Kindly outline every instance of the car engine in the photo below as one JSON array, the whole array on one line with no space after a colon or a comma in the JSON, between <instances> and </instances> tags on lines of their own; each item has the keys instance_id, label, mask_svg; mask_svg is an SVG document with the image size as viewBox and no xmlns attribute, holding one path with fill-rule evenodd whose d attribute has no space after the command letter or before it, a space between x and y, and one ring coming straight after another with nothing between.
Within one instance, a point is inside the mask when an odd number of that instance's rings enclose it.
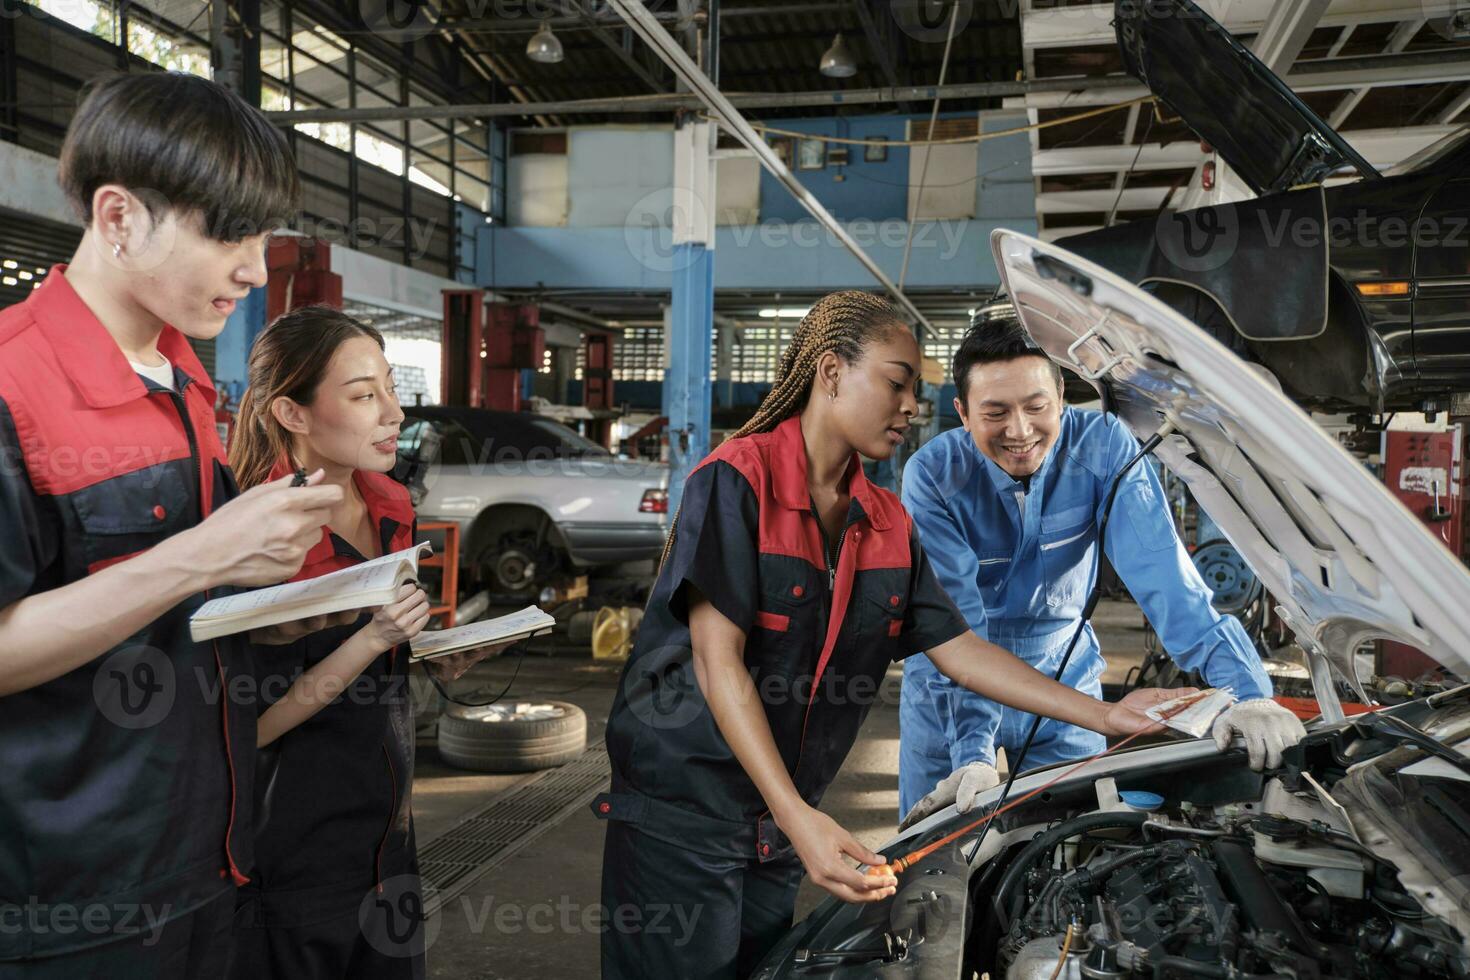
<instances>
[{"instance_id":1,"label":"car engine","mask_svg":"<svg viewBox=\"0 0 1470 980\"><path fill-rule=\"evenodd\" d=\"M1391 867L1360 842L1320 786L1288 792L1280 780L1272 780L1260 802L1206 807L1178 806L1145 813L1123 806L1095 810L1060 822L1037 834L1006 866L992 894L997 926L994 962L1006 980L1203 977L1234 978L1315 978L1470 977L1460 935L1404 891Z\"/></svg>"}]
</instances>

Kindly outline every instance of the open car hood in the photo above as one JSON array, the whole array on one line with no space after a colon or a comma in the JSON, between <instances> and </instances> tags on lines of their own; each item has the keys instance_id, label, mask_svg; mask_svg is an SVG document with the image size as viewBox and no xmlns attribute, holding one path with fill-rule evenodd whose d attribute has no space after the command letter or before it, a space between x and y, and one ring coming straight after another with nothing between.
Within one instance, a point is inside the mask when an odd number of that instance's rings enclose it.
<instances>
[{"instance_id":1,"label":"open car hood","mask_svg":"<svg viewBox=\"0 0 1470 980\"><path fill-rule=\"evenodd\" d=\"M1281 393L1279 386L1176 312L1123 279L1061 247L999 229L992 236L992 247L1006 288L1028 333L1052 358L1104 388L1111 407L1141 441L1169 422L1174 428L1155 451L1158 458L1183 480L1260 578L1310 658L1315 691L1325 717L1338 721L1342 716L1328 664L1363 695L1354 667L1353 651L1364 641L1382 637L1418 647L1461 678L1470 674L1470 573L1370 472Z\"/></svg>"},{"instance_id":2,"label":"open car hood","mask_svg":"<svg viewBox=\"0 0 1470 980\"><path fill-rule=\"evenodd\" d=\"M1114 0L1114 26L1124 67L1216 150L1259 195L1319 180L1346 164L1371 178L1378 172L1292 92L1286 84L1228 32L1190 0Z\"/></svg>"}]
</instances>

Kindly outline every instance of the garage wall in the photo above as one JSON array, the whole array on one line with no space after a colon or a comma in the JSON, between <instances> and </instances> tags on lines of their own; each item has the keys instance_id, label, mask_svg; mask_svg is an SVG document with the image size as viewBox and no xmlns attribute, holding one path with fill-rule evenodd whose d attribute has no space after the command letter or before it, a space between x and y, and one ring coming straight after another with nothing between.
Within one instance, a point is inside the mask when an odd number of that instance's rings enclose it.
<instances>
[{"instance_id":1,"label":"garage wall","mask_svg":"<svg viewBox=\"0 0 1470 980\"><path fill-rule=\"evenodd\" d=\"M754 154L719 158L716 163L716 225L750 225L759 221L760 215L762 167Z\"/></svg>"},{"instance_id":2,"label":"garage wall","mask_svg":"<svg viewBox=\"0 0 1470 980\"><path fill-rule=\"evenodd\" d=\"M673 177L673 132L671 127L597 127L570 128L566 132L566 153L520 153L509 160L509 224L536 227L620 228L667 225ZM716 160L716 222L721 225L754 223L759 217L762 178L759 164L753 156L734 156Z\"/></svg>"},{"instance_id":3,"label":"garage wall","mask_svg":"<svg viewBox=\"0 0 1470 980\"><path fill-rule=\"evenodd\" d=\"M567 224L569 213L569 172L568 157L564 154L525 153L510 157L507 169L507 218L510 225L537 227L561 227Z\"/></svg>"},{"instance_id":4,"label":"garage wall","mask_svg":"<svg viewBox=\"0 0 1470 980\"><path fill-rule=\"evenodd\" d=\"M1032 153L1029 135L1025 132L980 141L976 150L976 218L1000 221L1011 227L1034 234L1037 227L1036 203L1032 169ZM981 114L979 122L981 134L1000 132L1028 125L1027 113L993 112Z\"/></svg>"},{"instance_id":5,"label":"garage wall","mask_svg":"<svg viewBox=\"0 0 1470 980\"><path fill-rule=\"evenodd\" d=\"M933 147L921 203L915 192L925 150L896 145L885 148L883 160L868 160L865 146L828 144L821 169L794 169L797 178L839 221L958 220L993 215L1034 221L1034 196L1030 188L1030 145L1025 133L980 144L970 143ZM509 226L586 228L665 227L672 196L673 130L666 126L596 126L565 129L566 153L520 153L509 160ZM717 225L788 224L811 221L805 210L752 156L740 152L717 159ZM782 120L779 128L799 133L901 143L926 131L928 117L865 116ZM1025 125L1024 113L953 113L940 115L938 137ZM793 160L799 159L800 138L771 134L770 141L790 141ZM831 151L845 148L847 163L838 162ZM981 200L999 194L1002 201Z\"/></svg>"},{"instance_id":6,"label":"garage wall","mask_svg":"<svg viewBox=\"0 0 1470 980\"><path fill-rule=\"evenodd\" d=\"M977 147L973 143L913 148L910 155L907 213L910 220L971 218L975 216L976 194L974 187L977 171Z\"/></svg>"},{"instance_id":7,"label":"garage wall","mask_svg":"<svg viewBox=\"0 0 1470 980\"><path fill-rule=\"evenodd\" d=\"M573 129L568 132L567 182L570 205L567 224L571 226L623 226L627 220L636 220L637 210L653 207L662 210L668 206L673 176L673 131L668 128L617 127Z\"/></svg>"},{"instance_id":8,"label":"garage wall","mask_svg":"<svg viewBox=\"0 0 1470 980\"><path fill-rule=\"evenodd\" d=\"M666 215L650 211L649 220L625 223L619 212L633 192L648 193L632 180L606 176L600 186L617 188L619 207L605 208L599 218L618 224L549 227L483 226L476 237L476 282L506 288L552 287L624 289L668 289L672 279ZM988 235L997 226L1032 234L1037 230L1029 137L1022 132L963 147L962 162L935 167L927 184L956 184L964 193L947 199L946 207L962 215L915 222L907 282L915 287L976 288L996 285L999 277L990 254ZM719 199L738 185L726 167L744 167L744 179L758 186L741 203L760 214L759 228L748 224L721 225L716 234L715 277L717 288L870 288L873 277L791 199L791 194L746 158L720 160ZM872 212L891 210L887 218L841 218L848 230L889 275L897 278L910 225L904 219L911 162L906 148L889 148L887 166L868 173L897 174L891 186L874 178L861 185L873 199ZM982 132L1006 130L1025 124L1025 113L980 113L977 121ZM874 121L872 132L863 120L847 120L847 132L858 136L907 131L903 118ZM624 130L609 139L585 142L606 151L649 135ZM789 126L835 124L835 120L792 120ZM834 184L845 189L861 183L855 177ZM824 194L826 206L837 209L840 202Z\"/></svg>"},{"instance_id":9,"label":"garage wall","mask_svg":"<svg viewBox=\"0 0 1470 980\"><path fill-rule=\"evenodd\" d=\"M819 170L798 170L795 155L791 165L798 180L840 221L904 217L910 153L906 146L887 147L884 161L866 161L863 146L848 146L849 163L843 166L827 165ZM771 123L782 129L803 133L861 139L881 138L898 143L906 138L907 118L900 116L858 116L822 119L785 119ZM792 222L810 220L810 216L773 175L763 172L761 176L761 220Z\"/></svg>"}]
</instances>

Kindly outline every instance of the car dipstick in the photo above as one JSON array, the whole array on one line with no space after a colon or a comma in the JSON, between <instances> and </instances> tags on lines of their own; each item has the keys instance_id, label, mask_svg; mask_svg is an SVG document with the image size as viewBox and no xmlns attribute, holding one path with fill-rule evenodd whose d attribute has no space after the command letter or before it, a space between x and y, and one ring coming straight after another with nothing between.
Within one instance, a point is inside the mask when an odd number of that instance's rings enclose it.
<instances>
[{"instance_id":1,"label":"car dipstick","mask_svg":"<svg viewBox=\"0 0 1470 980\"><path fill-rule=\"evenodd\" d=\"M958 830L944 837L889 863L868 868L864 875L874 877L895 876L936 851L984 825L996 817L1033 798L1100 759L1121 749L1151 729L1147 729L1132 734L1101 752L1081 760L1042 785ZM1212 692L1202 691L1195 695L1184 698L1162 717L1171 717L1187 709L1197 701L1208 696Z\"/></svg>"}]
</instances>

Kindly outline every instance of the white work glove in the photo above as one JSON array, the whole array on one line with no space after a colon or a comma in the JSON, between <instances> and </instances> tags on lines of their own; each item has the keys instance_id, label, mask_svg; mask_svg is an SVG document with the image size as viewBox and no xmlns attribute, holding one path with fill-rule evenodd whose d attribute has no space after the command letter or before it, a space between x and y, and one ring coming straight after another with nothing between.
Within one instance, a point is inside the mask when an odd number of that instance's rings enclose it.
<instances>
[{"instance_id":1,"label":"white work glove","mask_svg":"<svg viewBox=\"0 0 1470 980\"><path fill-rule=\"evenodd\" d=\"M999 775L993 765L983 762L974 762L961 767L939 782L933 790L914 805L899 825L899 830L904 830L949 805L953 803L959 813L965 813L971 809L978 794L999 784Z\"/></svg>"},{"instance_id":2,"label":"white work glove","mask_svg":"<svg viewBox=\"0 0 1470 980\"><path fill-rule=\"evenodd\" d=\"M1212 731L1218 750L1223 752L1228 748L1234 735L1238 733L1245 740L1250 767L1259 772L1263 767L1278 768L1281 764L1283 750L1298 743L1306 736L1305 728L1295 714L1271 699L1264 698L1238 702L1226 711L1215 721Z\"/></svg>"}]
</instances>

